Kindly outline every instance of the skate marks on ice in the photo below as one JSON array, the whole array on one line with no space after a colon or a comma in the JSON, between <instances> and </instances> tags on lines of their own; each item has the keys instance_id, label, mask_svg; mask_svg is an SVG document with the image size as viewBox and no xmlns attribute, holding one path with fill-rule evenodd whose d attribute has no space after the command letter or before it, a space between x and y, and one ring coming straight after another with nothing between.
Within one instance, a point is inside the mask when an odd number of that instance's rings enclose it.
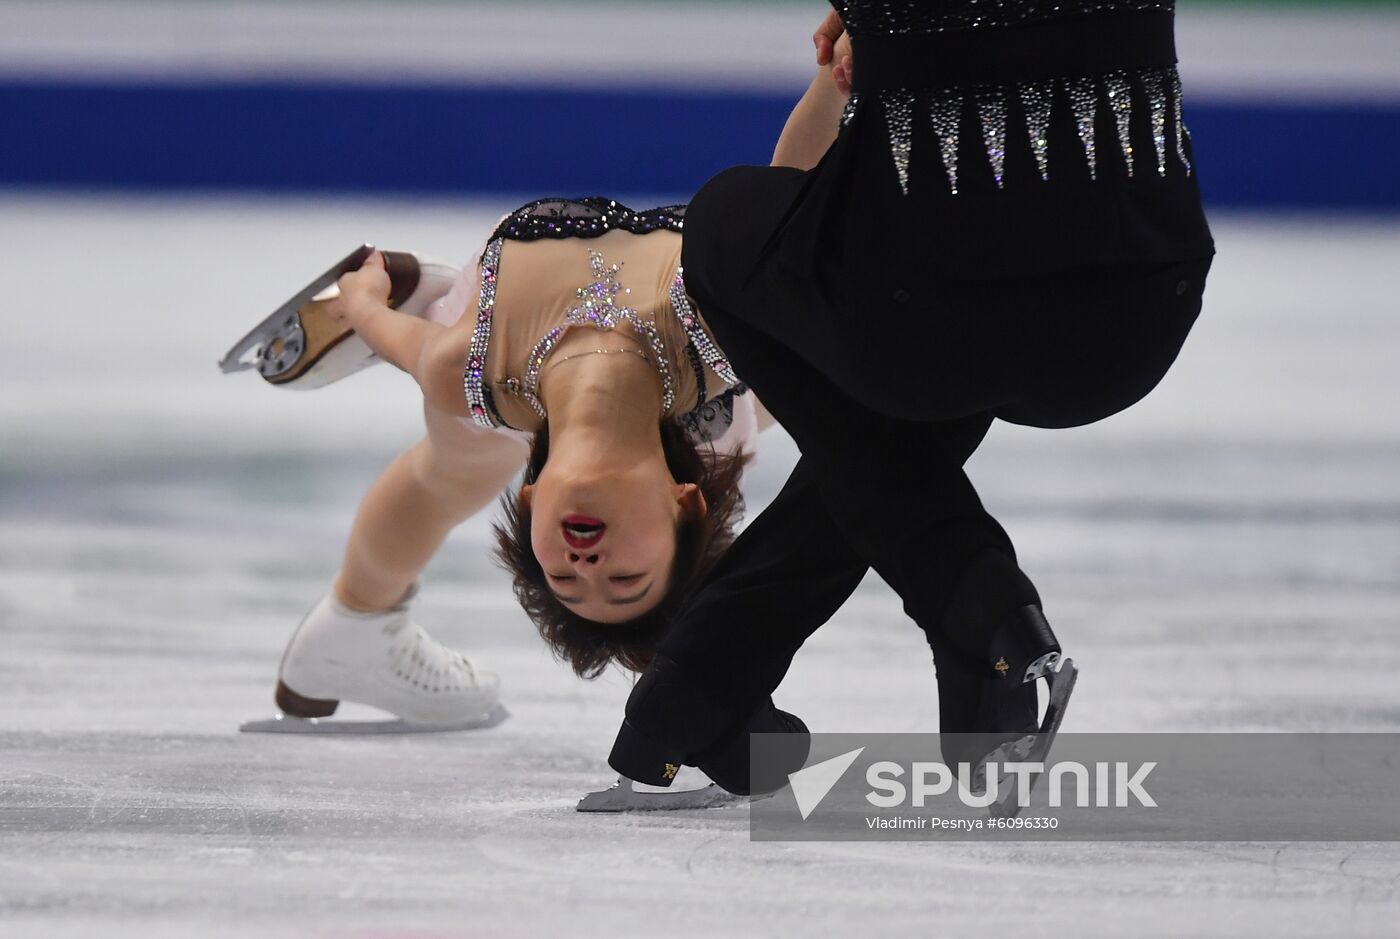
<instances>
[{"instance_id":1,"label":"skate marks on ice","mask_svg":"<svg viewBox=\"0 0 1400 939\"><path fill-rule=\"evenodd\" d=\"M752 843L742 802L725 811L577 813L578 796L612 778L604 762L629 690L621 679L582 684L548 658L491 562L486 524L457 531L429 572L424 615L444 641L486 654L503 678L512 719L488 733L296 737L233 732L239 717L273 713L267 689L289 631L333 573L355 503L385 463L419 432L417 391L402 374L378 368L310 396L289 395L219 375L207 355L252 321L244 292L209 293L209 261L260 246L250 289L268 309L357 235L462 257L505 209L331 207L95 204L8 200L2 208L27 223L0 232L19 278L5 324L10 349L0 416L0 934L134 937L482 933L589 936L958 935L1000 930L1076 936L1393 937L1400 918L1400 852L1395 845ZM1275 231L1221 221L1207 312L1163 387L1123 418L1052 438L999 425L969 470L990 507L1008 526L1082 675L1066 731L1393 731L1400 728L1393 675L1400 673L1400 409L1400 375L1390 360L1400 338L1390 282L1400 227ZM806 643L780 693L784 704L821 731L928 730L938 726L927 651L888 590L872 576L838 619ZM199 297L207 315L111 291L153 254L166 258L170 297ZM755 512L787 469L770 448L755 469ZM112 354L138 332L164 368L156 375ZM86 276L74 279L54 264L81 256Z\"/></svg>"},{"instance_id":2,"label":"skate marks on ice","mask_svg":"<svg viewBox=\"0 0 1400 939\"><path fill-rule=\"evenodd\" d=\"M246 720L239 725L239 732L246 733L297 734L318 735L362 735L440 733L489 729L498 726L511 715L502 705L497 705L484 715L470 720L443 722L427 722L388 717L379 719L331 718L301 718L279 713L270 718Z\"/></svg>"},{"instance_id":3,"label":"skate marks on ice","mask_svg":"<svg viewBox=\"0 0 1400 939\"><path fill-rule=\"evenodd\" d=\"M102 921L89 935L166 935L196 916L213 923L185 935L357 935L373 927L389 935L459 929L468 920L480 934L647 935L658 919L674 919L666 935L857 935L861 924L879 923L880 935L947 935L1023 925L1027 905L1039 910L1040 934L1254 936L1385 936L1400 865L1386 846L845 844L761 844L747 840L745 810L581 816L557 799L561 787L579 784L583 761L567 760L537 778L496 779L509 753L475 752L444 762L455 738L442 736L325 743L323 748L269 738L143 735L6 735L0 742L15 761L0 777L7 818L0 857L0 903L17 935L76 936L84 923ZM546 759L547 738L516 741L533 763ZM47 763L52 774L24 770Z\"/></svg>"}]
</instances>

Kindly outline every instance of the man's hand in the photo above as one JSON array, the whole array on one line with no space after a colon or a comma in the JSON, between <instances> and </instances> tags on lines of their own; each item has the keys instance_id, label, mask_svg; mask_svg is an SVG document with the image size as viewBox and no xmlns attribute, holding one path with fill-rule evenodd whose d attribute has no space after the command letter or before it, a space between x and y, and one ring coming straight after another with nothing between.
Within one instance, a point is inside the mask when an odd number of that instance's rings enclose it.
<instances>
[{"instance_id":1,"label":"man's hand","mask_svg":"<svg viewBox=\"0 0 1400 939\"><path fill-rule=\"evenodd\" d=\"M386 308L391 290L391 285L382 254L376 250L366 260L359 270L345 274L338 280L339 296L327 303L326 312L339 326L354 329L363 317Z\"/></svg>"},{"instance_id":2,"label":"man's hand","mask_svg":"<svg viewBox=\"0 0 1400 939\"><path fill-rule=\"evenodd\" d=\"M806 91L793 109L776 144L771 165L809 171L818 164L837 136L840 118L850 98L852 60L850 40L845 33L840 17L833 10L812 35L817 52L818 66Z\"/></svg>"},{"instance_id":3,"label":"man's hand","mask_svg":"<svg viewBox=\"0 0 1400 939\"><path fill-rule=\"evenodd\" d=\"M837 12L832 9L813 35L817 63L818 67L827 67L838 91L844 95L850 95L853 64L850 39Z\"/></svg>"},{"instance_id":4,"label":"man's hand","mask_svg":"<svg viewBox=\"0 0 1400 939\"><path fill-rule=\"evenodd\" d=\"M813 35L813 41L816 48L818 66L825 66L832 63L835 45L840 36L844 33L844 26L837 12L833 9L828 14Z\"/></svg>"}]
</instances>

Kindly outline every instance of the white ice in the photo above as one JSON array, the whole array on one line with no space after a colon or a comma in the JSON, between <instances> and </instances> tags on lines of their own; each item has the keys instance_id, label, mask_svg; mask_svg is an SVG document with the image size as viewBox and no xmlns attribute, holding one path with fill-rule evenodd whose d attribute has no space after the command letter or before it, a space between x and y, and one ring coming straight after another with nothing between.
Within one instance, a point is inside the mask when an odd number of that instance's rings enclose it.
<instances>
[{"instance_id":1,"label":"white ice","mask_svg":"<svg viewBox=\"0 0 1400 939\"><path fill-rule=\"evenodd\" d=\"M227 346L303 281L362 240L466 259L505 204L102 199L0 197L0 765L0 933L12 935L966 935L979 931L1076 936L1396 936L1400 846L1380 844L751 844L743 808L663 817L585 817L571 811L580 794L612 781L604 761L629 683L618 674L584 684L549 659L488 558L486 520L465 525L429 569L421 617L436 635L489 661L503 674L512 720L485 733L388 739L319 739L237 735L240 719L269 715L278 654L296 620L329 584L357 498L382 466L420 431L414 385L385 366L311 395L272 390L251 375L221 376L213 365ZM1013 537L1082 676L1066 729L1400 731L1400 370L1395 258L1400 256L1400 222L1222 218L1206 309L1175 370L1144 404L1097 427L1060 433L996 427L969 471ZM820 731L913 731L937 726L932 674L920 635L874 577L801 654L778 699ZM748 491L754 510L770 498L795 456L789 442L769 439Z\"/></svg>"}]
</instances>

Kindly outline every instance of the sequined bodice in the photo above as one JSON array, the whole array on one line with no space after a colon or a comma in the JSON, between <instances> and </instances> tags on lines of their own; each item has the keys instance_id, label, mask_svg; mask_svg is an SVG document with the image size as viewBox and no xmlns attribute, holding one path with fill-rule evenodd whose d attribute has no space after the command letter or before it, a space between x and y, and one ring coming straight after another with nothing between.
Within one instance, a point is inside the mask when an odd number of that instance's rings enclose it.
<instances>
[{"instance_id":1,"label":"sequined bodice","mask_svg":"<svg viewBox=\"0 0 1400 939\"><path fill-rule=\"evenodd\" d=\"M1172 31L1173 0L832 0L855 44L855 90L840 121L845 128L863 114L880 126L890 143L892 179L907 196L913 186L958 197L972 174L989 180L997 188L1188 177L1192 172ZM1008 155L1018 150L1033 159L1012 161L1034 169L1038 177L1008 178ZM919 125L930 128L931 149L916 156L914 142ZM984 165L971 164L963 144L969 136L978 142ZM1078 147L1076 153L1052 162L1052 146ZM1059 145L1051 128L1056 122L1073 130ZM911 166L935 164L916 181L911 181Z\"/></svg>"},{"instance_id":2,"label":"sequined bodice","mask_svg":"<svg viewBox=\"0 0 1400 939\"><path fill-rule=\"evenodd\" d=\"M683 228L684 208L675 206L637 213L610 200L544 200L525 206L502 221L481 256L479 302L464 374L464 387L473 420L481 426L534 430L546 417L539 386L543 366L567 332L576 328L630 333L661 378L664 413L675 415L697 408L738 380L713 342L685 292L679 261L681 242L674 234Z\"/></svg>"},{"instance_id":3,"label":"sequined bodice","mask_svg":"<svg viewBox=\"0 0 1400 939\"><path fill-rule=\"evenodd\" d=\"M847 30L854 36L874 34L893 35L923 34L962 29L992 29L1016 26L1062 18L1150 10L1174 10L1175 0L833 0L832 4L841 15Z\"/></svg>"}]
</instances>

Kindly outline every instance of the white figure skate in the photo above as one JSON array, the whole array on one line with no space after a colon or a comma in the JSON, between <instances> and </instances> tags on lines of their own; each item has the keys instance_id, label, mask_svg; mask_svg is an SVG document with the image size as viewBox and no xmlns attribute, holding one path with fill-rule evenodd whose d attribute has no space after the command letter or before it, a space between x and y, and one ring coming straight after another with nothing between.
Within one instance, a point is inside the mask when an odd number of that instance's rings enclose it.
<instances>
[{"instance_id":1,"label":"white figure skate","mask_svg":"<svg viewBox=\"0 0 1400 939\"><path fill-rule=\"evenodd\" d=\"M233 346L218 365L225 374L256 367L266 381L281 387L306 390L325 386L381 361L353 331L336 324L325 311L326 303L339 295L336 283L343 274L359 269L375 248L364 244L308 284ZM443 262L406 252L384 252L385 265L392 285L388 306L420 318L432 303L449 292L460 270Z\"/></svg>"},{"instance_id":2,"label":"white figure skate","mask_svg":"<svg viewBox=\"0 0 1400 939\"><path fill-rule=\"evenodd\" d=\"M276 700L282 713L273 719L245 722L239 729L245 732L366 734L466 730L496 726L509 715L499 704L499 680L495 674L480 669L464 656L441 645L412 620L411 610L416 588L399 605L383 613L361 613L350 610L329 593L303 619L285 651L279 671ZM369 705L396 715L395 720L328 720L342 701Z\"/></svg>"}]
</instances>

